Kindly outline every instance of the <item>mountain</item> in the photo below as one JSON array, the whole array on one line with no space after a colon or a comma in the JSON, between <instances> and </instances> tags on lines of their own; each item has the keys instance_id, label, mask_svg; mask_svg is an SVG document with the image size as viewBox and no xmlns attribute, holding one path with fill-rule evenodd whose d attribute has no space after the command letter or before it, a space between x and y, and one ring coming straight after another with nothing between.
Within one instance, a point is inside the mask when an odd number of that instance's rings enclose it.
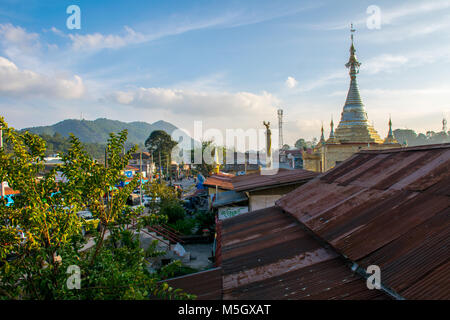
<instances>
[{"instance_id":1,"label":"mountain","mask_svg":"<svg viewBox=\"0 0 450 320\"><path fill-rule=\"evenodd\" d=\"M144 122L133 122L127 123L115 120L111 120L103 118L100 118L95 120L78 120L72 119L64 120L53 125L47 126L33 127L22 129L22 131L29 131L36 134L42 135L44 134L52 136L56 133L58 133L65 137L69 136L69 133L73 133L77 137L83 142L88 143L97 143L104 144L109 137L109 133L113 132L116 133L125 129L128 129L128 142L142 146L153 130L162 130L170 134L178 128L171 123L160 120L151 124ZM183 139L193 139L186 134L184 134Z\"/></svg>"}]
</instances>

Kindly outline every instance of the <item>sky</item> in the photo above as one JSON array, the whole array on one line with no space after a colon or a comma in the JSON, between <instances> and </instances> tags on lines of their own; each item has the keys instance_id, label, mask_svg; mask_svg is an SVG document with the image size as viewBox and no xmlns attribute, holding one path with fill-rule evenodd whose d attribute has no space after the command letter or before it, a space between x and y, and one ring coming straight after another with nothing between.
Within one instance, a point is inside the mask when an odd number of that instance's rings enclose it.
<instances>
[{"instance_id":1,"label":"sky","mask_svg":"<svg viewBox=\"0 0 450 320\"><path fill-rule=\"evenodd\" d=\"M294 1L290 0L200 1L192 0L136 1L0 0L0 113L12 127L19 128L52 124L65 119L87 119L106 118L128 122L165 120L193 134L194 121L202 121L203 129L264 129L262 121L270 121L273 128L277 128L277 108L284 110L284 142L293 145L298 138L311 139L320 135L322 122L328 135L330 118L339 121L349 85L348 69L344 68L349 56L350 24L354 23L356 55L362 64L358 80L361 94L369 118L383 139L387 135L389 115L392 119L393 127L413 129L417 132L441 131L443 117L450 117L450 0L420 1ZM71 4L80 7L80 29L69 29L67 23L74 11L65 12Z\"/></svg>"}]
</instances>

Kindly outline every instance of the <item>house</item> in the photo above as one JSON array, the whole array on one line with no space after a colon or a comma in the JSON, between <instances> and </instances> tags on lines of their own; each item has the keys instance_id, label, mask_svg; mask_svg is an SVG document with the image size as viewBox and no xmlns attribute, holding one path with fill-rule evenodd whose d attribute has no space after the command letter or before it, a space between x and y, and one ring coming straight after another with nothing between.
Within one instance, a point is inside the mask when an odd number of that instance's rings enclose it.
<instances>
[{"instance_id":1,"label":"house","mask_svg":"<svg viewBox=\"0 0 450 320\"><path fill-rule=\"evenodd\" d=\"M218 172L208 177L203 184L207 189L208 190L208 194L214 194L218 192L220 192L229 191L234 189L232 182L233 174L226 173L222 172Z\"/></svg>"},{"instance_id":2,"label":"house","mask_svg":"<svg viewBox=\"0 0 450 320\"><path fill-rule=\"evenodd\" d=\"M139 169L136 167L131 165L127 165L123 171L123 174L128 178L132 178L135 174L139 173Z\"/></svg>"},{"instance_id":3,"label":"house","mask_svg":"<svg viewBox=\"0 0 450 320\"><path fill-rule=\"evenodd\" d=\"M274 174L266 175L261 172L240 176L233 178L232 182L235 192L244 192L247 196L249 200L249 211L252 211L273 206L279 198L316 177L318 173L301 169L290 170L281 168Z\"/></svg>"},{"instance_id":4,"label":"house","mask_svg":"<svg viewBox=\"0 0 450 320\"><path fill-rule=\"evenodd\" d=\"M280 161L280 168L301 169L303 169L303 163L302 150L298 149L291 149L285 150L281 149L279 155Z\"/></svg>"},{"instance_id":5,"label":"house","mask_svg":"<svg viewBox=\"0 0 450 320\"><path fill-rule=\"evenodd\" d=\"M397 149L360 151L324 174L320 175L281 198L271 207L243 214L218 222L217 230L216 270L205 273L210 281L202 287L202 296L214 292L217 300L217 286L222 285L222 299L356 299L361 300L384 299L439 299L450 300L450 174L450 143ZM379 270L380 286L373 289L371 277L374 268ZM189 292L188 279L172 281L172 286L181 288ZM223 277L216 277L219 271ZM184 277L201 276L196 274Z\"/></svg>"},{"instance_id":6,"label":"house","mask_svg":"<svg viewBox=\"0 0 450 320\"><path fill-rule=\"evenodd\" d=\"M136 152L131 154L131 158L129 162L129 165L137 169L137 172L139 172L142 165L142 169L144 177L148 177L152 176L156 169L153 159L150 153L148 152L142 152L142 155L140 152ZM141 161L141 156L142 158L142 164Z\"/></svg>"},{"instance_id":7,"label":"house","mask_svg":"<svg viewBox=\"0 0 450 320\"><path fill-rule=\"evenodd\" d=\"M225 162L222 167L222 171L228 173L236 175L243 175L260 171L260 168L265 165L265 156L258 151L248 151L244 153L235 151L233 154L232 161L228 161L229 154L226 158Z\"/></svg>"}]
</instances>

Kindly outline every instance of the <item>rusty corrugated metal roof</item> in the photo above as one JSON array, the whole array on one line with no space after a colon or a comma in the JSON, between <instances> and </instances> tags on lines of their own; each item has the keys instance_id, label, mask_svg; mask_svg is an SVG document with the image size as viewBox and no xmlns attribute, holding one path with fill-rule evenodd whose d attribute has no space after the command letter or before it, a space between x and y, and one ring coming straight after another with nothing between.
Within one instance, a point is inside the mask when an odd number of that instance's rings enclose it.
<instances>
[{"instance_id":1,"label":"rusty corrugated metal roof","mask_svg":"<svg viewBox=\"0 0 450 320\"><path fill-rule=\"evenodd\" d=\"M365 281L362 277L352 272L344 259L331 249L324 248L321 244L305 231L300 223L284 212L278 207L270 207L225 220L221 222L221 256L223 275L223 299L390 299L383 291L367 289Z\"/></svg>"},{"instance_id":2,"label":"rusty corrugated metal roof","mask_svg":"<svg viewBox=\"0 0 450 320\"><path fill-rule=\"evenodd\" d=\"M222 189L229 190L233 190L234 188L232 183L232 179L234 175L226 173L220 172L215 174L214 174L207 178L203 185L208 186L214 187L216 186Z\"/></svg>"},{"instance_id":3,"label":"rusty corrugated metal roof","mask_svg":"<svg viewBox=\"0 0 450 320\"><path fill-rule=\"evenodd\" d=\"M282 169L280 168L276 174L271 174L265 175L260 173L256 173L233 177L232 181L235 191L243 191L256 190L278 186L299 183L308 181L312 179L318 175L318 173L301 169L295 169L291 170L287 169Z\"/></svg>"},{"instance_id":4,"label":"rusty corrugated metal roof","mask_svg":"<svg viewBox=\"0 0 450 320\"><path fill-rule=\"evenodd\" d=\"M195 294L198 300L222 300L222 275L221 268L216 268L208 270L162 281L160 282L166 282L170 286L177 289L181 289L185 292L191 294Z\"/></svg>"},{"instance_id":5,"label":"rusty corrugated metal roof","mask_svg":"<svg viewBox=\"0 0 450 320\"><path fill-rule=\"evenodd\" d=\"M449 271L450 247L450 144L435 145L379 151L364 151L356 154L322 176L296 189L279 200L277 204L323 240L330 244L335 250L364 268L374 264L380 267L382 284L405 299L450 299L450 275Z\"/></svg>"}]
</instances>

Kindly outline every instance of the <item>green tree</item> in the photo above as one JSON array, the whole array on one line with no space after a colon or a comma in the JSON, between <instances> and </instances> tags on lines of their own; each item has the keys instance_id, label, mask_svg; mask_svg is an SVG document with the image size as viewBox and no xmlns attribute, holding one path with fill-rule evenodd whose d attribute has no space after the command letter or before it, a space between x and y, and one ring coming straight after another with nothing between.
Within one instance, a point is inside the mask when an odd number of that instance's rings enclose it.
<instances>
[{"instance_id":1,"label":"green tree","mask_svg":"<svg viewBox=\"0 0 450 320\"><path fill-rule=\"evenodd\" d=\"M65 182L56 181L56 169L51 170L41 178L37 178L44 166L43 160L46 151L45 140L28 132L19 133L12 128L0 116L0 125L3 129L4 138L11 149L0 148L0 181L6 181L10 187L20 192L12 206L7 207L4 199L0 199L0 299L142 299L154 296L173 298L193 298L191 296L159 283L160 277L147 271L145 258L152 253L141 249L133 231L127 227L134 222L137 231L149 223L157 223L161 220L167 221L167 217L155 215L145 219L140 217L141 210L133 210L125 205L127 198L137 184L137 176L124 188L115 188L124 178L121 172L130 158L134 148L123 154L123 146L127 138L127 131L111 135L107 145L107 165L102 165L89 156L78 139L71 135L69 150L62 155L63 164L57 168L66 178ZM88 206L93 216L101 222L101 231L94 234L92 247L84 247L86 240L81 235L82 222L77 215L78 211ZM75 265L81 269L81 289L70 290L67 285L68 267Z\"/></svg>"},{"instance_id":2,"label":"green tree","mask_svg":"<svg viewBox=\"0 0 450 320\"><path fill-rule=\"evenodd\" d=\"M304 140L306 139L301 138L299 139L295 142L295 146L297 149L301 149L306 150L307 146L308 146L306 141Z\"/></svg>"},{"instance_id":3,"label":"green tree","mask_svg":"<svg viewBox=\"0 0 450 320\"><path fill-rule=\"evenodd\" d=\"M177 144L177 142L172 140L171 136L162 130L154 130L150 135L145 142L145 146L152 155L153 153L155 162L158 166L162 165L159 162L159 155L161 155L161 161L163 166L168 158L170 160L172 150Z\"/></svg>"},{"instance_id":4,"label":"green tree","mask_svg":"<svg viewBox=\"0 0 450 320\"><path fill-rule=\"evenodd\" d=\"M204 156L208 154L209 151L209 156L213 159L214 159L215 153L216 148L215 148L212 140L201 141L202 147L201 145L201 151L200 148L194 149L191 150L191 163L195 163L195 154L196 152L200 153L200 151L202 156L201 159L201 163L196 163L195 166L195 170L200 173L205 177L209 176L212 172L215 166L215 164L211 163L207 163L210 161L205 161ZM223 148L223 153L225 159L226 157L226 150L227 149Z\"/></svg>"}]
</instances>

